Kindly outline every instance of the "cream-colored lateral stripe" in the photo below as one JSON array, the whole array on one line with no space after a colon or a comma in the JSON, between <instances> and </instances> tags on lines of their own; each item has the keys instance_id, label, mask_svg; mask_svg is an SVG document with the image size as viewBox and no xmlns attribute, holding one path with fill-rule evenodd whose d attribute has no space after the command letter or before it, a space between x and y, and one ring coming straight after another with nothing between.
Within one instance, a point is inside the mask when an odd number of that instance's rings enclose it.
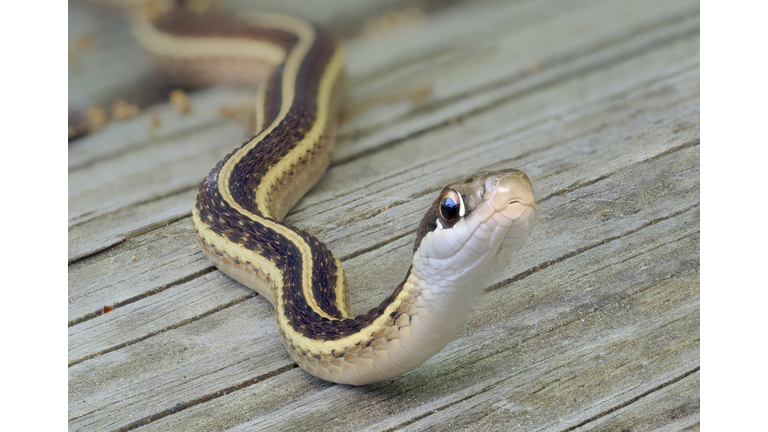
<instances>
[{"instance_id":1,"label":"cream-colored lateral stripe","mask_svg":"<svg viewBox=\"0 0 768 432\"><path fill-rule=\"evenodd\" d=\"M243 58L259 60L274 66L280 66L285 60L286 53L283 48L270 42L240 38L228 38L177 36L161 32L155 28L144 19L137 18L133 20L133 32L136 39L146 50L156 55L171 58L180 58L185 59L207 57L224 57Z\"/></svg>"},{"instance_id":2,"label":"cream-colored lateral stripe","mask_svg":"<svg viewBox=\"0 0 768 432\"><path fill-rule=\"evenodd\" d=\"M289 154L274 165L263 177L256 190L256 204L259 209L268 209L269 192L279 183L280 177L284 172L290 171L290 166L299 164L298 159L304 157L318 142L325 129L328 118L328 109L334 84L342 69L344 57L341 49L337 48L323 74L319 86L317 100L317 114L311 129ZM284 84L283 93L288 90Z\"/></svg>"},{"instance_id":3,"label":"cream-colored lateral stripe","mask_svg":"<svg viewBox=\"0 0 768 432\"><path fill-rule=\"evenodd\" d=\"M207 226L210 226L201 220L197 207L193 206L192 213L194 226L199 227L198 232L201 239L205 244L213 245L222 252L231 258L237 259L244 265L249 262L253 267L258 269L269 277L271 284L279 290L281 290L283 285L282 273L271 261L235 242L230 241L229 239L216 233ZM278 302L276 298L275 303Z\"/></svg>"},{"instance_id":4,"label":"cream-colored lateral stripe","mask_svg":"<svg viewBox=\"0 0 768 432\"><path fill-rule=\"evenodd\" d=\"M334 255L334 257L336 264L336 286L334 287L335 297L335 303L338 310L340 311L342 319L352 318L353 317L348 298L348 293L345 275L340 262Z\"/></svg>"},{"instance_id":5,"label":"cream-colored lateral stripe","mask_svg":"<svg viewBox=\"0 0 768 432\"><path fill-rule=\"evenodd\" d=\"M264 128L266 104L266 89L269 83L265 81L261 83L259 87L255 102L255 125L253 133L258 135Z\"/></svg>"},{"instance_id":6,"label":"cream-colored lateral stripe","mask_svg":"<svg viewBox=\"0 0 768 432\"><path fill-rule=\"evenodd\" d=\"M291 26L287 27L299 36L299 42L289 54L284 67L282 87L282 98L280 111L276 119L263 131L231 157L222 167L219 173L219 192L224 200L238 212L274 231L286 237L286 239L298 248L302 257L302 273L303 291L308 305L320 316L332 320L336 319L328 314L319 307L312 293L311 287L313 268L311 247L305 243L302 237L293 231L248 211L241 206L232 198L229 187L229 178L236 163L242 158L283 120L293 103L295 94L294 90L299 68L314 40L315 35L312 27L301 22L296 22ZM280 289L276 294L276 302L283 295Z\"/></svg>"},{"instance_id":7,"label":"cream-colored lateral stripe","mask_svg":"<svg viewBox=\"0 0 768 432\"><path fill-rule=\"evenodd\" d=\"M300 166L298 158L306 156L310 150L316 146L325 129L332 90L337 78L341 72L343 64L343 52L338 47L323 74L319 86L317 105L318 109L316 118L311 129L289 154L275 164L265 173L256 189L255 194L257 207L266 213L269 208L268 197L273 189L280 181L282 174L289 171L291 165ZM318 305L312 288L313 282L312 273L303 275L303 293L308 304L321 316L328 316ZM336 292L335 304L338 310L343 311L347 309L340 291L344 289L345 284L337 282L334 288ZM313 255L309 246L304 243L302 238L301 243L307 247L301 250L309 250L310 254L302 253L305 261L311 260ZM275 230L287 236L286 231L294 235L293 231L280 227Z\"/></svg>"},{"instance_id":8,"label":"cream-colored lateral stripe","mask_svg":"<svg viewBox=\"0 0 768 432\"><path fill-rule=\"evenodd\" d=\"M363 340L368 340L375 331L384 326L392 313L399 308L401 304L413 289L415 277L411 274L408 279L402 290L380 316L369 325L363 328L354 334L346 337L331 341L326 341L311 339L297 332L289 325L285 316L283 302L276 301L275 307L280 328L284 329L286 337L299 349L307 350L315 354L329 354L333 351L340 351L352 346Z\"/></svg>"},{"instance_id":9,"label":"cream-colored lateral stripe","mask_svg":"<svg viewBox=\"0 0 768 432\"><path fill-rule=\"evenodd\" d=\"M281 174L288 171L290 166L294 164L298 165L297 159L300 155L304 155L317 144L326 126L332 89L343 67L343 53L340 48L337 48L323 74L319 86L317 107L318 105L318 112L312 128L288 155L270 168L263 177L255 192L257 206L265 212L269 207L267 198L274 185L279 182ZM313 287L313 280L310 262L310 273L302 273L302 289L304 297L309 306L319 315L331 319L337 319L330 316L320 308L314 294ZM290 238L294 237L293 243L301 246L303 261L311 261L314 254L310 246L305 243L302 237L295 236L294 232L276 224L274 230ZM338 274L344 275L340 265L337 261L337 283L334 288L336 308L341 311L344 318L349 312L344 300L344 294L345 285L342 279L338 278ZM288 83L283 82L283 92L294 91L293 85L288 88Z\"/></svg>"}]
</instances>

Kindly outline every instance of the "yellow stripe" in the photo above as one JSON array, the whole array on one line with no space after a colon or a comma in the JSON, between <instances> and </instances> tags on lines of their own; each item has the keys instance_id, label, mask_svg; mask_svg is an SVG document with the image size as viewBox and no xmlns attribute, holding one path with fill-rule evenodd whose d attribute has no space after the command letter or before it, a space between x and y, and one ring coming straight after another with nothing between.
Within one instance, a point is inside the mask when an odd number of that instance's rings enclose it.
<instances>
[{"instance_id":1,"label":"yellow stripe","mask_svg":"<svg viewBox=\"0 0 768 432\"><path fill-rule=\"evenodd\" d=\"M205 244L212 245L218 250L222 252L232 259L236 259L240 261L244 267L248 262L253 267L257 269L268 277L270 286L269 292L264 292L260 286L255 286L246 283L247 286L256 291L261 295L269 300L274 304L276 300L273 293L277 290L282 291L283 283L282 274L278 268L268 259L250 250L238 243L232 242L227 238L216 233L210 229L208 224L201 220L199 214L197 207L193 206L192 214L193 224L197 229L202 242Z\"/></svg>"},{"instance_id":2,"label":"yellow stripe","mask_svg":"<svg viewBox=\"0 0 768 432\"><path fill-rule=\"evenodd\" d=\"M318 142L325 129L328 119L328 109L334 84L341 71L343 63L343 52L337 48L320 81L317 103L317 116L311 129L297 145L293 151L273 166L263 177L256 190L256 203L259 209L267 209L271 207L268 202L270 193L279 183L284 172L290 171L291 166L300 164L299 159L306 157L307 152L312 150Z\"/></svg>"},{"instance_id":3,"label":"yellow stripe","mask_svg":"<svg viewBox=\"0 0 768 432\"><path fill-rule=\"evenodd\" d=\"M313 251L300 235L285 227L247 211L234 200L229 189L229 180L235 164L241 159L282 121L292 105L295 94L295 83L299 68L315 38L314 29L302 22L287 17L284 26L274 21L269 23L271 27L291 31L299 36L299 40L286 59L283 73L281 109L275 120L248 143L236 152L221 168L219 174L219 194L233 209L283 236L297 247L302 255L302 271L303 293L308 304L320 317L335 319L320 309L312 291L312 262ZM237 257L242 262L250 262L268 274L275 286L275 307L280 325L288 339L303 350L310 350L315 353L330 353L333 349L338 351L366 339L386 322L392 312L397 309L410 290L412 283L407 283L403 290L378 319L356 334L333 341L322 341L309 338L295 331L288 321L281 300L283 287L282 272L268 260L254 252L206 229L201 235L231 257ZM343 52L337 47L322 77L319 88L317 117L311 129L288 156L272 167L263 177L256 191L256 204L261 211L269 212L268 196L273 186L279 183L280 177L292 163L296 163L299 157L315 146L324 132L328 120L330 100L334 85L341 72L343 64ZM336 305L346 319L352 314L346 301L345 281L340 264L337 259ZM262 95L258 107L264 109ZM263 128L263 110L260 117ZM257 126L260 124L257 116Z\"/></svg>"},{"instance_id":4,"label":"yellow stripe","mask_svg":"<svg viewBox=\"0 0 768 432\"><path fill-rule=\"evenodd\" d=\"M327 123L331 94L337 78L341 72L343 61L343 55L340 49L337 49L334 54L320 81L317 106L318 106L317 116L311 129L289 154L269 169L264 175L256 190L256 202L259 209L270 209L268 200L271 193L280 182L284 173L291 171L291 166L300 164L299 158L305 157L318 143ZM312 288L312 272L303 274L302 279L304 297L311 308L321 316L330 317L319 307ZM301 245L303 261L312 261L313 252L311 248L291 230L286 229L282 226L276 225L274 229L281 234L290 237L295 236L294 244ZM336 305L343 315L348 315L348 306L344 303L343 298L345 286L342 280L338 280L334 289L336 293Z\"/></svg>"},{"instance_id":5,"label":"yellow stripe","mask_svg":"<svg viewBox=\"0 0 768 432\"><path fill-rule=\"evenodd\" d=\"M280 66L285 60L285 50L281 47L270 42L251 39L237 38L224 38L176 36L160 32L144 19L138 18L133 20L132 27L135 39L146 49L154 54L162 57L188 59L210 57L212 53L219 57L243 58L259 60L273 66Z\"/></svg>"},{"instance_id":6,"label":"yellow stripe","mask_svg":"<svg viewBox=\"0 0 768 432\"><path fill-rule=\"evenodd\" d=\"M253 134L258 134L262 131L264 127L265 117L265 108L266 89L268 85L268 82L263 82L260 86L256 97L255 106L255 122Z\"/></svg>"},{"instance_id":7,"label":"yellow stripe","mask_svg":"<svg viewBox=\"0 0 768 432\"><path fill-rule=\"evenodd\" d=\"M275 305L279 325L284 331L287 338L296 346L304 350L308 350L315 354L330 354L333 350L340 352L346 348L351 347L364 340L368 340L375 331L384 326L386 322L390 317L391 313L398 309L407 296L411 295L414 285L414 276L410 275L408 280L404 285L402 291L398 294L393 302L385 309L384 313L369 325L352 335L332 341L326 341L309 338L296 331L289 325L281 302L277 301Z\"/></svg>"},{"instance_id":8,"label":"yellow stripe","mask_svg":"<svg viewBox=\"0 0 768 432\"><path fill-rule=\"evenodd\" d=\"M238 212L274 231L284 236L298 248L302 256L302 271L303 291L308 304L319 316L332 320L336 319L328 314L319 307L313 295L311 286L313 265L312 259L313 253L311 247L305 243L303 238L293 231L248 211L241 206L232 198L229 187L229 180L235 164L241 159L283 120L291 107L295 94L294 90L296 79L300 65L308 51L314 41L315 33L311 26L301 23L300 27L293 28L299 37L299 41L289 55L284 68L283 76L281 109L277 117L268 128L263 131L250 142L244 146L223 165L219 174L219 191L223 199ZM257 189L257 204L262 211L266 211L269 207L263 204L265 200L259 200L259 192ZM324 104L319 103L318 115L327 109L328 101ZM282 293L282 286L276 293L276 304L279 304ZM277 170L272 168L267 175ZM329 75L327 70L323 78ZM338 50L334 57L340 54ZM326 99L330 99L329 93ZM341 72L339 67L337 73Z\"/></svg>"}]
</instances>

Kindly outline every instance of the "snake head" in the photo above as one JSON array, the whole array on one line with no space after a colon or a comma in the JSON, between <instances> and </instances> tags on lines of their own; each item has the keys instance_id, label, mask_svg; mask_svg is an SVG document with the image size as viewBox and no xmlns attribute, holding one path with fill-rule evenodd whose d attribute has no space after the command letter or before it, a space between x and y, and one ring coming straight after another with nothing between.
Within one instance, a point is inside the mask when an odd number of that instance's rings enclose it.
<instances>
[{"instance_id":1,"label":"snake head","mask_svg":"<svg viewBox=\"0 0 768 432\"><path fill-rule=\"evenodd\" d=\"M444 283L451 286L452 291L467 286L482 286L488 278L493 267L505 267L510 261L512 254L521 247L529 233L536 210L535 200L530 180L523 172L513 169L478 173L446 186L425 215L420 225L414 250L413 265L415 271L436 284Z\"/></svg>"}]
</instances>

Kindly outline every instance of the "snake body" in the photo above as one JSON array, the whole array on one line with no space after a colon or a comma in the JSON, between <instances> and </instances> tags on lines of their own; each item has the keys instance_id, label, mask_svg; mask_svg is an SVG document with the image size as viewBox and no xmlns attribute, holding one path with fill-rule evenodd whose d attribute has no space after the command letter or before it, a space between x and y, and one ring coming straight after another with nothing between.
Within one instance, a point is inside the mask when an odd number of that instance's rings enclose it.
<instances>
[{"instance_id":1,"label":"snake body","mask_svg":"<svg viewBox=\"0 0 768 432\"><path fill-rule=\"evenodd\" d=\"M281 221L298 200L318 181L330 163L342 81L343 55L340 46L326 32L298 19L279 15L255 15L244 21L205 20L186 14L164 15L137 25L136 36L143 46L170 65L208 77L221 73L237 81L249 73L229 70L238 64L248 71L270 66L275 70L258 96L257 134L224 158L210 172L201 185L192 212L195 234L205 254L220 270L259 293L274 305L280 334L291 358L309 374L336 383L362 385L390 379L414 368L441 350L464 324L493 271L503 267L527 237L535 207L531 183L524 173L511 169L475 174L445 187L427 211L418 228L410 269L395 290L382 303L360 316L352 314L342 265L319 239Z\"/></svg>"}]
</instances>

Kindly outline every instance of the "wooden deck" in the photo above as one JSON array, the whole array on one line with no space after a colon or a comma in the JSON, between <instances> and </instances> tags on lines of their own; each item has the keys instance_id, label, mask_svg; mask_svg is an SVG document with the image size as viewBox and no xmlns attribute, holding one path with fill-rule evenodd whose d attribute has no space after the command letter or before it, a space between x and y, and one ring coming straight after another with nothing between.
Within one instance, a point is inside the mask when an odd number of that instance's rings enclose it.
<instances>
[{"instance_id":1,"label":"wooden deck","mask_svg":"<svg viewBox=\"0 0 768 432\"><path fill-rule=\"evenodd\" d=\"M699 300L700 242L699 7L697 1L584 1L418 2L409 10L400 2L370 2L372 6L349 11L348 2L283 6L340 30L346 36L348 98L333 165L321 181L290 213L287 220L322 239L345 263L355 312L365 311L389 294L409 265L408 253L421 212L445 183L474 171L507 167L521 168L532 178L540 209L540 222L515 263L487 290L474 317L447 348L422 366L394 380L356 389L317 380L294 365L281 344L270 304L214 268L194 245L189 213L198 184L217 161L245 138L244 129L219 113L221 106L234 107L253 91L215 87L190 94L192 113L183 116L165 102L69 144L69 429L73 431L160 430L238 430L633 431L699 430ZM118 96L131 98L125 89L147 80L149 64L132 42L122 18L83 4L70 4L70 40L88 35L93 45L79 50L70 68L70 103L85 104ZM373 21L394 3L404 13ZM102 306L115 310L99 316Z\"/></svg>"}]
</instances>

